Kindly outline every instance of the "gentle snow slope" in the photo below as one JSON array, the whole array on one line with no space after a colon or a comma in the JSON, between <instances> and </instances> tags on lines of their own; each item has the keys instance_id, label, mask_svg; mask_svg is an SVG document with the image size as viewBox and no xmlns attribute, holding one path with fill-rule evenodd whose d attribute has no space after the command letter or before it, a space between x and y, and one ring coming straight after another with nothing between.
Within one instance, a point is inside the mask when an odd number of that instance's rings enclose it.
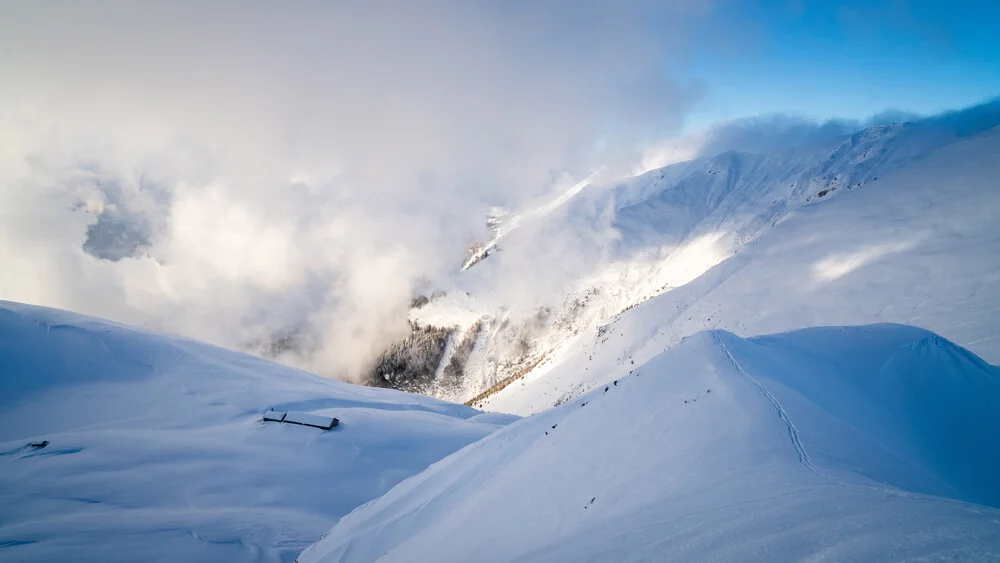
<instances>
[{"instance_id":1,"label":"gentle snow slope","mask_svg":"<svg viewBox=\"0 0 1000 563\"><path fill-rule=\"evenodd\" d=\"M168 337L60 311L0 302L0 404L5 418L0 430L0 561L289 561L346 513L445 456L501 427L509 418L414 395L335 382L255 358L179 338ZM328 414L338 417L342 425L329 432L307 427L259 422L268 407ZM45 448L33 449L27 444L48 440Z\"/></svg>"},{"instance_id":2,"label":"gentle snow slope","mask_svg":"<svg viewBox=\"0 0 1000 563\"><path fill-rule=\"evenodd\" d=\"M304 552L298 561L687 561L900 560L924 557L987 560L1000 558L1000 510L971 502L1000 504L1000 443L994 431L1000 426L1000 371L932 333L898 324L851 328L823 328L745 340L724 331L702 332L637 368L634 373L564 405L513 424L438 463L342 519L325 538Z\"/></svg>"}]
</instances>

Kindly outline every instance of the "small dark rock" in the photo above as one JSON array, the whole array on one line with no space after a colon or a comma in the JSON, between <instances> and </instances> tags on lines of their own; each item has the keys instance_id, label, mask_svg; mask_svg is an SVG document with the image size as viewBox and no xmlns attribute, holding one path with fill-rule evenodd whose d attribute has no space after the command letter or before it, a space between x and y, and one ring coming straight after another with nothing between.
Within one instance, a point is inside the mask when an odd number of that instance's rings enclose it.
<instances>
[{"instance_id":1,"label":"small dark rock","mask_svg":"<svg viewBox=\"0 0 1000 563\"><path fill-rule=\"evenodd\" d=\"M49 443L46 439L41 442L35 443L31 443L30 442L29 447L37 449L40 449L46 447Z\"/></svg>"}]
</instances>

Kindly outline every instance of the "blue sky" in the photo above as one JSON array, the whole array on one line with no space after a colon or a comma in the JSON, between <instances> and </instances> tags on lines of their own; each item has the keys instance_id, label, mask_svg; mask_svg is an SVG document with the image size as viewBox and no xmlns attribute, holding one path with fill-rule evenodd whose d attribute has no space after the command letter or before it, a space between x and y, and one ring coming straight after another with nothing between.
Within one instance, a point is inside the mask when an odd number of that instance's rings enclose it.
<instances>
[{"instance_id":1,"label":"blue sky","mask_svg":"<svg viewBox=\"0 0 1000 563\"><path fill-rule=\"evenodd\" d=\"M966 106L1000 94L1000 1L902 1L778 2L750 1L725 5L718 15L725 20L706 21L703 25L724 29L719 45L694 51L674 70L682 80L694 82L704 88L704 97L687 119L687 128L698 128L719 121L772 112L792 113L820 119L832 117L863 118L889 108L925 114ZM726 33L739 39L726 42Z\"/></svg>"}]
</instances>

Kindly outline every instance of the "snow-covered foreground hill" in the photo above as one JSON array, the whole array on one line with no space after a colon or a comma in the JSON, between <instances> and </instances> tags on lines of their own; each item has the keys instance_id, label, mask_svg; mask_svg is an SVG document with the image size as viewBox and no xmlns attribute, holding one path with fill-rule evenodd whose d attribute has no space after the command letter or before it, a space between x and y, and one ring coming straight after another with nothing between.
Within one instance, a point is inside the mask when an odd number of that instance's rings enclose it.
<instances>
[{"instance_id":1,"label":"snow-covered foreground hill","mask_svg":"<svg viewBox=\"0 0 1000 563\"><path fill-rule=\"evenodd\" d=\"M339 383L238 353L60 311L0 302L0 449L0 561L289 561L344 515L436 461L508 423L513 417L486 414L426 397ZM337 416L342 425L327 432L311 427L261 422L261 416L269 407Z\"/></svg>"},{"instance_id":2,"label":"snow-covered foreground hill","mask_svg":"<svg viewBox=\"0 0 1000 563\"><path fill-rule=\"evenodd\" d=\"M1000 370L941 337L917 328L899 325L875 325L863 327L813 329L745 340L725 331L705 331L633 368L633 372L560 406L512 424L436 464L342 519L325 538L299 556L301 563L366 561L805 561L997 560L1000 556L1000 474L1000 410Z\"/></svg>"},{"instance_id":3,"label":"snow-covered foreground hill","mask_svg":"<svg viewBox=\"0 0 1000 563\"><path fill-rule=\"evenodd\" d=\"M817 328L745 340L725 331L701 332L645 360L612 355L613 346L592 349L595 372L629 371L560 406L518 421L425 397L334 382L238 353L51 309L4 303L0 305L0 403L5 415L0 440L0 557L4 561L292 561L495 561L828 560L993 559L1000 557L1000 443L994 431L1000 427L1000 370L932 332L904 325ZM260 421L268 408L337 416L342 424L331 431ZM618 322L639 326L647 312L642 306L623 313Z\"/></svg>"}]
</instances>

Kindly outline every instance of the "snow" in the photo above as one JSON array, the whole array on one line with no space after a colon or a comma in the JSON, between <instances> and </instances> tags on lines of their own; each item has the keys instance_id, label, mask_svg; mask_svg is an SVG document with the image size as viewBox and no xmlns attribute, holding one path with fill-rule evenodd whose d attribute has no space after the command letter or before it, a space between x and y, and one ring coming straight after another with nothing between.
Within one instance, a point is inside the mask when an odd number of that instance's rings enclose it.
<instances>
[{"instance_id":1,"label":"snow","mask_svg":"<svg viewBox=\"0 0 1000 563\"><path fill-rule=\"evenodd\" d=\"M55 310L0 301L0 404L5 420L0 429L0 561L290 561L344 515L436 461L509 423L514 417L491 414L421 396L344 384L212 346ZM323 419L339 418L342 424L327 432L303 426L261 421L271 408ZM29 448L29 444L49 441L45 448Z\"/></svg>"},{"instance_id":2,"label":"snow","mask_svg":"<svg viewBox=\"0 0 1000 563\"><path fill-rule=\"evenodd\" d=\"M262 418L265 421L281 422L286 418L287 413L270 410L265 412Z\"/></svg>"},{"instance_id":3,"label":"snow","mask_svg":"<svg viewBox=\"0 0 1000 563\"><path fill-rule=\"evenodd\" d=\"M746 340L724 331L702 332L637 366L632 373L560 406L514 423L439 462L342 519L325 538L299 556L301 563L343 561L635 561L738 560L742 561L954 559L985 560L1000 558L1000 442L994 432L1000 425L1000 371L934 333L902 325L819 328Z\"/></svg>"},{"instance_id":4,"label":"snow","mask_svg":"<svg viewBox=\"0 0 1000 563\"><path fill-rule=\"evenodd\" d=\"M892 322L915 325L937 332L995 363L1000 361L1000 326L996 303L1000 300L1000 244L1000 160L1000 105L995 101L974 108L908 123L871 127L846 136L792 148L758 153L732 151L708 155L614 182L575 185L541 213L513 210L503 232L502 252L495 252L443 285L449 294L438 306L416 314L422 324L467 327L481 319L483 329L467 364L463 389L450 388L442 397L465 401L545 357L525 380L526 386L513 385L481 407L525 415L550 406L559 398L621 374L608 372L593 381L578 362L560 369L560 360L579 356L601 326L612 325L621 311L638 306L660 319L644 323L654 334L633 335L627 349L647 359L697 331L719 328L747 337L821 325L845 325ZM563 383L532 387L531 380L551 372Z\"/></svg>"},{"instance_id":5,"label":"snow","mask_svg":"<svg viewBox=\"0 0 1000 563\"><path fill-rule=\"evenodd\" d=\"M593 172L584 179L575 183L564 190L559 190L558 195L550 200L521 214L510 216L505 212L494 212L489 214L491 226L496 225L496 231L492 239L477 252L468 257L461 269L463 271L467 270L485 258L496 249L500 240L523 224L541 220L569 202L585 188L589 186L591 182L601 171L600 170Z\"/></svg>"},{"instance_id":6,"label":"snow","mask_svg":"<svg viewBox=\"0 0 1000 563\"><path fill-rule=\"evenodd\" d=\"M1000 559L1000 370L989 363L1000 363L1000 129L929 121L870 128L836 141L767 154L730 152L677 164L612 185L575 184L531 211L493 211L494 239L476 256L504 247L456 276L450 291L411 313L415 323L458 328L447 346L446 362L470 327L478 326L460 401L516 373L525 375L479 404L491 413L405 393L347 385L207 345L58 311L0 302L0 560L203 560L292 561L303 561L583 561ZM331 431L262 421L283 414L286 420L341 421ZM538 316L535 302L556 293L560 304Z\"/></svg>"},{"instance_id":7,"label":"snow","mask_svg":"<svg viewBox=\"0 0 1000 563\"><path fill-rule=\"evenodd\" d=\"M337 418L329 416L322 416L309 413L297 412L288 412L284 418L283 422L315 427L326 430L332 429Z\"/></svg>"},{"instance_id":8,"label":"snow","mask_svg":"<svg viewBox=\"0 0 1000 563\"><path fill-rule=\"evenodd\" d=\"M586 186L534 223L506 233L503 250L463 273L457 285L488 304L492 283L523 284L504 277L509 265L535 264L541 273L561 267L552 246L589 266L552 318L559 320L533 333L533 349L522 357L505 353L504 345L525 333L505 312L491 317L471 357L470 391L504 378L503 363L519 368L539 356L545 360L476 407L528 416L455 453L339 521L325 538L301 554L299 561L584 561L989 560L1000 559L1000 410L1000 370L987 362L1000 362L1000 206L1000 129L931 121L871 128L831 143L768 154L728 153L681 163L611 186ZM607 217L611 217L611 253L588 253L561 245L567 238L598 247ZM449 314L442 303L436 320L446 323Z\"/></svg>"},{"instance_id":9,"label":"snow","mask_svg":"<svg viewBox=\"0 0 1000 563\"><path fill-rule=\"evenodd\" d=\"M581 337L556 343L559 350L546 365L477 407L526 415L549 408L559 399L627 374L630 367L618 358L645 361L702 329L724 329L746 337L816 326L892 322L918 326L938 333L993 363L1000 363L1000 251L1000 191L995 180L1000 176L1000 128L994 128L931 151L924 135L895 133L886 154L919 155L911 160L891 159L894 167L879 170L878 180L821 202L798 207L781 216L747 244L730 253L724 243L704 244L697 237L656 265L655 282L677 280L661 294L632 308L629 315L596 315L601 328L581 327ZM671 271L673 261L688 255L705 259L687 262L686 269ZM632 263L633 276L643 272Z\"/></svg>"}]
</instances>

